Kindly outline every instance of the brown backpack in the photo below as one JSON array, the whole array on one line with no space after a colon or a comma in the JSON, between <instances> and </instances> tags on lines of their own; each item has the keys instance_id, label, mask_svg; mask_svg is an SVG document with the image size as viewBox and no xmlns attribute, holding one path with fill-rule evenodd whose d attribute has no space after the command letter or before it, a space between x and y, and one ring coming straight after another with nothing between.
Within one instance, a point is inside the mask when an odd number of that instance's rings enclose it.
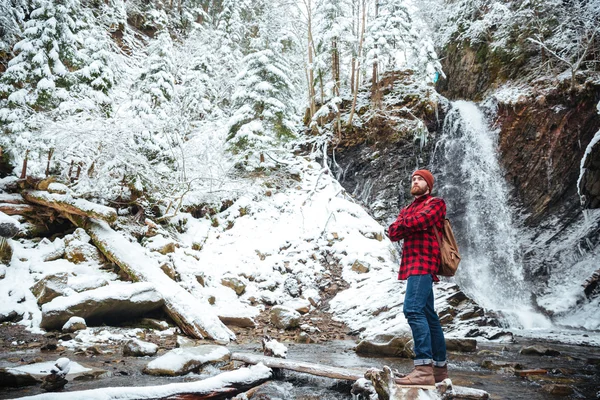
<instances>
[{"instance_id":1,"label":"brown backpack","mask_svg":"<svg viewBox=\"0 0 600 400\"><path fill-rule=\"evenodd\" d=\"M433 227L440 249L441 257L441 263L439 267L437 275L450 277L455 275L461 258L455 238L451 226L450 222L446 217L443 223L442 232L443 234L441 238L435 224ZM429 202L433 197L427 201Z\"/></svg>"}]
</instances>

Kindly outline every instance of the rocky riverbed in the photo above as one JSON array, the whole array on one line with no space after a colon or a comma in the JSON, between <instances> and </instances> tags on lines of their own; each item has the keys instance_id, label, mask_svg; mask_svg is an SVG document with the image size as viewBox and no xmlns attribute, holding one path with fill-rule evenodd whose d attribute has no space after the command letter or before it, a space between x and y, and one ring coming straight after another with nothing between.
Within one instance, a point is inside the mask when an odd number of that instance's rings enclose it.
<instances>
[{"instance_id":1,"label":"rocky riverbed","mask_svg":"<svg viewBox=\"0 0 600 400\"><path fill-rule=\"evenodd\" d=\"M157 376L143 373L149 362L179 346L199 346L212 343L205 341L193 341L181 335L177 328L171 327L162 331L146 327L93 327L70 334L55 332L44 334L32 334L18 325L6 323L0 326L0 368L11 368L55 360L66 357L90 370L66 377L69 381L63 390L70 391L119 386L146 386L200 380L236 366L231 363L212 364L197 368L182 376ZM471 387L487 391L492 399L600 398L600 349L596 347L560 343L517 337L512 341L503 343L479 339L474 349L455 340L450 355L450 375L455 385ZM310 344L300 328L282 330L274 328L261 315L255 328L234 328L238 339L225 347L231 352L262 353L261 339L265 333L288 346L288 359L353 369L382 368L385 364L402 372L410 370L412 362L407 358L359 354L355 351L357 342L343 324L331 320L329 314L322 312L311 316L313 326L319 332L313 332ZM301 399L350 399L350 383L293 372L284 372L277 380L261 387L262 399L272 398ZM43 393L39 378L16 380L4 372L0 376L0 398L7 399ZM157 356L136 357L124 354L124 344L135 338L158 345Z\"/></svg>"}]
</instances>

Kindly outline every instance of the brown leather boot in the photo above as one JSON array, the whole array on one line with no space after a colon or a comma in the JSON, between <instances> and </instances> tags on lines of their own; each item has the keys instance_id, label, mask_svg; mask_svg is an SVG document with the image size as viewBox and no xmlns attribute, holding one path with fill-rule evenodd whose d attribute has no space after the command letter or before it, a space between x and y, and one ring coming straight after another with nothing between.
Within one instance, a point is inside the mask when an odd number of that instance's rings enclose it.
<instances>
[{"instance_id":1,"label":"brown leather boot","mask_svg":"<svg viewBox=\"0 0 600 400\"><path fill-rule=\"evenodd\" d=\"M435 385L435 381L433 373L433 368L431 363L427 365L419 365L415 366L414 370L404 377L395 379L395 383L401 385Z\"/></svg>"},{"instance_id":2,"label":"brown leather boot","mask_svg":"<svg viewBox=\"0 0 600 400\"><path fill-rule=\"evenodd\" d=\"M447 363L445 366L441 367L433 367L433 373L435 381L435 383L439 383L448 378L448 374Z\"/></svg>"}]
</instances>

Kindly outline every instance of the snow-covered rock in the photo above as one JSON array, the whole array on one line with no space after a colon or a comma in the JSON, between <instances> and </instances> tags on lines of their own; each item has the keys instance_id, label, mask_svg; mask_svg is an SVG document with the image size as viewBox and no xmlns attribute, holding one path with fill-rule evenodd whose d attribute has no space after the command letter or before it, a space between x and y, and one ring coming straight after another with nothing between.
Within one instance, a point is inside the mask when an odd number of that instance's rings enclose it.
<instances>
[{"instance_id":1,"label":"snow-covered rock","mask_svg":"<svg viewBox=\"0 0 600 400\"><path fill-rule=\"evenodd\" d=\"M195 370L206 364L220 363L229 359L230 353L226 347L214 345L205 345L196 347L179 348L172 350L152 361L145 367L144 372L151 375L162 375L173 376L182 375Z\"/></svg>"},{"instance_id":2,"label":"snow-covered rock","mask_svg":"<svg viewBox=\"0 0 600 400\"><path fill-rule=\"evenodd\" d=\"M20 228L20 223L14 218L9 216L2 212L0 212L0 237L7 238L11 238L19 232Z\"/></svg>"},{"instance_id":3,"label":"snow-covered rock","mask_svg":"<svg viewBox=\"0 0 600 400\"><path fill-rule=\"evenodd\" d=\"M72 317L63 325L62 330L64 332L71 333L75 332L79 330L87 329L87 325L84 318L73 316L75 317Z\"/></svg>"},{"instance_id":4,"label":"snow-covered rock","mask_svg":"<svg viewBox=\"0 0 600 400\"><path fill-rule=\"evenodd\" d=\"M39 305L45 304L58 297L65 295L67 289L67 285L69 274L65 273L58 273L56 274L48 275L36 283L30 290L36 298Z\"/></svg>"},{"instance_id":5,"label":"snow-covered rock","mask_svg":"<svg viewBox=\"0 0 600 400\"><path fill-rule=\"evenodd\" d=\"M286 358L288 350L286 346L274 339L269 336L264 336L261 342L262 342L263 354L266 356L281 358Z\"/></svg>"},{"instance_id":6,"label":"snow-covered rock","mask_svg":"<svg viewBox=\"0 0 600 400\"><path fill-rule=\"evenodd\" d=\"M164 302L162 298L156 291L153 285L149 283L140 282L131 284L125 283L115 283L96 289L72 295L67 297L61 296L42 306L42 319L39 327L45 329L58 329L73 316L83 317L87 321L101 321L105 318L120 320L139 316L163 306Z\"/></svg>"},{"instance_id":7,"label":"snow-covered rock","mask_svg":"<svg viewBox=\"0 0 600 400\"><path fill-rule=\"evenodd\" d=\"M246 289L246 285L241 279L234 277L226 277L221 280L221 284L234 290L238 296L242 295L245 291Z\"/></svg>"},{"instance_id":8,"label":"snow-covered rock","mask_svg":"<svg viewBox=\"0 0 600 400\"><path fill-rule=\"evenodd\" d=\"M273 325L278 328L283 329L289 329L293 328L298 327L301 319L301 314L294 309L282 306L276 306L271 309L270 314L270 320Z\"/></svg>"},{"instance_id":9,"label":"snow-covered rock","mask_svg":"<svg viewBox=\"0 0 600 400\"><path fill-rule=\"evenodd\" d=\"M124 345L123 350L123 355L128 356L141 357L148 356L152 356L156 354L158 350L158 346L156 344L147 342L137 339L131 339Z\"/></svg>"},{"instance_id":10,"label":"snow-covered rock","mask_svg":"<svg viewBox=\"0 0 600 400\"><path fill-rule=\"evenodd\" d=\"M293 299L295 300L285 302L281 305L295 310L301 314L305 314L309 312L310 310L311 305L310 301L303 299Z\"/></svg>"}]
</instances>

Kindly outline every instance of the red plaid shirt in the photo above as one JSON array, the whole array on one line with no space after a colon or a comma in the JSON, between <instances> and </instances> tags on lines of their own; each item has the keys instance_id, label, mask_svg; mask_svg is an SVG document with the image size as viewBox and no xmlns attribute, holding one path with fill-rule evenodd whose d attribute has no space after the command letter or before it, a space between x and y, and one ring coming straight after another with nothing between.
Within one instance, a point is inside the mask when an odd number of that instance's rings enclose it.
<instances>
[{"instance_id":1,"label":"red plaid shirt","mask_svg":"<svg viewBox=\"0 0 600 400\"><path fill-rule=\"evenodd\" d=\"M388 229L388 235L391 241L398 241L404 239L400 269L398 279L405 280L412 275L432 274L434 282L440 281L436 275L441 259L439 245L432 227L435 225L441 234L446 213L446 206L444 200L427 195L415 199L410 205L402 209L397 219Z\"/></svg>"}]
</instances>

